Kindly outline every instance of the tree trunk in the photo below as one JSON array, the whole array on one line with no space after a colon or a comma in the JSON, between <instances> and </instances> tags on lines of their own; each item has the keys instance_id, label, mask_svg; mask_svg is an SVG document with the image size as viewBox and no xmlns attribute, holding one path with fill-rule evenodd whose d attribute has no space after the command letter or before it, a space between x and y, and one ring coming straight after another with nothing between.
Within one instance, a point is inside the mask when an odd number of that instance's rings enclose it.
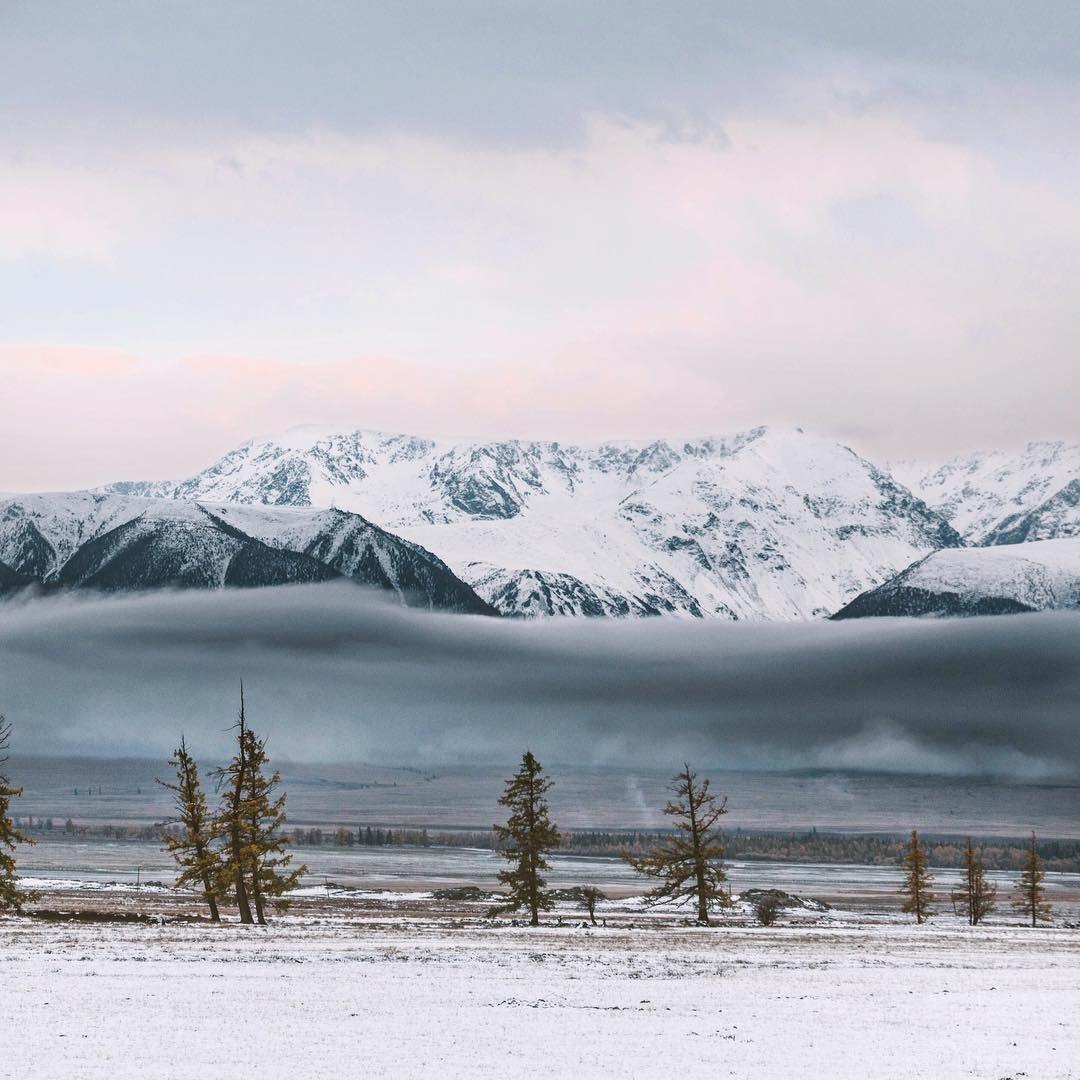
<instances>
[{"instance_id":1,"label":"tree trunk","mask_svg":"<svg viewBox=\"0 0 1080 1080\"><path fill-rule=\"evenodd\" d=\"M240 921L243 924L253 924L254 920L252 914L242 870L238 867L236 872L235 885Z\"/></svg>"},{"instance_id":2,"label":"tree trunk","mask_svg":"<svg viewBox=\"0 0 1080 1080\"><path fill-rule=\"evenodd\" d=\"M208 905L211 917L211 921L216 923L221 922L215 893L208 874L204 874L202 879L204 887L204 897ZM207 854L206 849L200 845L196 849L196 854L200 861L204 860Z\"/></svg>"},{"instance_id":3,"label":"tree trunk","mask_svg":"<svg viewBox=\"0 0 1080 1080\"><path fill-rule=\"evenodd\" d=\"M690 772L688 764L686 770L688 794L687 801L689 812L692 844L694 852L698 907L698 924L706 926L710 925L706 895L705 868L700 852L700 833L694 801L695 795L690 778Z\"/></svg>"},{"instance_id":4,"label":"tree trunk","mask_svg":"<svg viewBox=\"0 0 1080 1080\"><path fill-rule=\"evenodd\" d=\"M235 868L235 887L240 923L249 925L254 923L248 896L243 870L242 846L240 840L239 824L234 817L234 822L230 829L231 853ZM234 814L238 812L239 785L234 803Z\"/></svg>"},{"instance_id":5,"label":"tree trunk","mask_svg":"<svg viewBox=\"0 0 1080 1080\"><path fill-rule=\"evenodd\" d=\"M245 743L246 727L244 705L243 686L241 682L240 695L240 710L238 726L238 766L232 797L232 819L230 829L232 855L235 867L235 881L237 900L241 924L250 925L254 923L243 873L243 863L240 830L241 825L240 811L246 779L247 767Z\"/></svg>"},{"instance_id":6,"label":"tree trunk","mask_svg":"<svg viewBox=\"0 0 1080 1080\"><path fill-rule=\"evenodd\" d=\"M215 895L208 877L203 879L204 889L204 896L210 911L211 921L215 923L220 923L220 915Z\"/></svg>"},{"instance_id":7,"label":"tree trunk","mask_svg":"<svg viewBox=\"0 0 1080 1080\"><path fill-rule=\"evenodd\" d=\"M263 926L267 925L265 917L263 897L261 888L258 878L258 872L257 868L253 868L252 891L254 901L256 920L259 926Z\"/></svg>"},{"instance_id":8,"label":"tree trunk","mask_svg":"<svg viewBox=\"0 0 1080 1080\"><path fill-rule=\"evenodd\" d=\"M536 865L537 856L535 850L529 850L529 891L531 915L530 925L536 928L539 924L539 901L537 880L538 872ZM530 836L534 837L536 825L535 794L531 794L529 805L529 820Z\"/></svg>"}]
</instances>

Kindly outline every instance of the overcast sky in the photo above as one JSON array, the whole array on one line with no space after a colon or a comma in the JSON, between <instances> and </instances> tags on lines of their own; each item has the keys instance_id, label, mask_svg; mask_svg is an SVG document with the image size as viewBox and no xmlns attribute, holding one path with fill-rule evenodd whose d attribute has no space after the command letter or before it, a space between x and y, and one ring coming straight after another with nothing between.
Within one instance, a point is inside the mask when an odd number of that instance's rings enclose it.
<instances>
[{"instance_id":1,"label":"overcast sky","mask_svg":"<svg viewBox=\"0 0 1080 1080\"><path fill-rule=\"evenodd\" d=\"M721 432L768 422L796 423L880 457L930 455L1076 433L1080 296L1080 4L1004 0L763 2L319 2L2 2L0 15L0 490L76 487L123 477L187 476L250 435L310 421L438 434L549 436L576 440Z\"/></svg>"},{"instance_id":2,"label":"overcast sky","mask_svg":"<svg viewBox=\"0 0 1080 1080\"><path fill-rule=\"evenodd\" d=\"M1060 613L961 620L860 620L779 625L640 620L517 621L417 612L355 585L335 585L118 598L64 597L0 607L0 686L19 752L164 757L182 730L202 755L227 751L242 677L253 725L272 738L275 753L287 759L405 764L504 763L529 746L546 762L667 768L689 758L711 768L820 768L948 775L994 775L1028 781L1075 780L1080 774L1075 705L1080 695L1080 614Z\"/></svg>"}]
</instances>

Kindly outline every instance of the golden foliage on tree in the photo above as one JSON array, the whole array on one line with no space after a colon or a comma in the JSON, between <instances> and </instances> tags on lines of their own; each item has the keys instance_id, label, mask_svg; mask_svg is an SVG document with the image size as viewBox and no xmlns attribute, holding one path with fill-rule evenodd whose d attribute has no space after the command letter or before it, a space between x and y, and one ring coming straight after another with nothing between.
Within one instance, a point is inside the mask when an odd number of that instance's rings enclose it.
<instances>
[{"instance_id":1,"label":"golden foliage on tree","mask_svg":"<svg viewBox=\"0 0 1080 1080\"><path fill-rule=\"evenodd\" d=\"M723 861L724 849L717 822L727 811L726 798L718 803L711 793L708 779L699 780L687 763L670 784L676 796L665 805L664 813L675 818L675 835L657 842L645 855L626 855L626 860L638 872L659 880L659 884L646 895L645 902L650 905L690 902L696 904L698 924L710 925L710 911L730 906L731 900L726 884L726 871Z\"/></svg>"}]
</instances>

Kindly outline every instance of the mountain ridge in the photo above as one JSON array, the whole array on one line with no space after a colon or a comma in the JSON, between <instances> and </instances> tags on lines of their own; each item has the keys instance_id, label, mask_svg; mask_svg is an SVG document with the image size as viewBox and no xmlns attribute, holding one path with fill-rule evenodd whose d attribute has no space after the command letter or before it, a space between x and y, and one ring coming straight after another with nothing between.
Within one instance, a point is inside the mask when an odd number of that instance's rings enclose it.
<instances>
[{"instance_id":1,"label":"mountain ridge","mask_svg":"<svg viewBox=\"0 0 1080 1080\"><path fill-rule=\"evenodd\" d=\"M538 440L441 440L383 432L308 427L245 442L199 473L181 482L113 485L112 490L244 505L344 508L430 549L504 615L676 615L729 618L804 618L825 616L933 549L963 542L946 520L882 469L840 444L793 429L759 427L732 434L677 440L611 441L588 445Z\"/></svg>"},{"instance_id":2,"label":"mountain ridge","mask_svg":"<svg viewBox=\"0 0 1080 1080\"><path fill-rule=\"evenodd\" d=\"M862 617L988 615L1080 608L1080 536L1018 544L942 549L928 555L878 587L861 594L831 617L837 620Z\"/></svg>"},{"instance_id":3,"label":"mountain ridge","mask_svg":"<svg viewBox=\"0 0 1080 1080\"><path fill-rule=\"evenodd\" d=\"M1080 535L1080 444L1057 441L1032 441L1013 451L991 450L956 456L936 466L904 461L894 464L891 471L925 501L946 516L971 546L993 546Z\"/></svg>"},{"instance_id":4,"label":"mountain ridge","mask_svg":"<svg viewBox=\"0 0 1080 1080\"><path fill-rule=\"evenodd\" d=\"M403 604L485 614L492 610L435 555L352 514L295 509L275 516L250 510L243 522L235 521L235 508L191 501L74 491L0 498L0 592L14 592L34 583L48 589L84 588L108 591L135 591L167 587L190 588L262 587L346 579L395 592Z\"/></svg>"}]
</instances>

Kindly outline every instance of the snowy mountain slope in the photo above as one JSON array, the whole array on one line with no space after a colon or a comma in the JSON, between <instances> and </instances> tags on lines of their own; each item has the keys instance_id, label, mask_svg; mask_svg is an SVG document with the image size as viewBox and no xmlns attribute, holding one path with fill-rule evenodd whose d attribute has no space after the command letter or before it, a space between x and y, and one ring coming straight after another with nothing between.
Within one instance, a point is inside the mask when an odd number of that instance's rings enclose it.
<instances>
[{"instance_id":1,"label":"snowy mountain slope","mask_svg":"<svg viewBox=\"0 0 1080 1080\"><path fill-rule=\"evenodd\" d=\"M1015 545L939 550L926 557L882 585L857 597L833 616L838 619L872 616L997 614L1080 607L1080 536Z\"/></svg>"},{"instance_id":2,"label":"snowy mountain slope","mask_svg":"<svg viewBox=\"0 0 1080 1080\"><path fill-rule=\"evenodd\" d=\"M0 498L0 561L15 577L0 576L0 591L10 591L32 580L46 585L128 591L166 587L255 587L346 578L396 591L406 603L465 611L485 611L487 607L434 556L371 525L356 516L334 511L245 509L242 522L235 520L237 508L205 505L186 500L168 500L79 492Z\"/></svg>"},{"instance_id":3,"label":"snowy mountain slope","mask_svg":"<svg viewBox=\"0 0 1080 1080\"><path fill-rule=\"evenodd\" d=\"M166 515L150 510L83 543L55 574L55 584L118 591L141 590L165 587L196 588L255 587L330 580L339 574L306 555L276 550L240 533L222 529L205 510L196 504L178 503L184 514Z\"/></svg>"},{"instance_id":4,"label":"snowy mountain slope","mask_svg":"<svg viewBox=\"0 0 1080 1080\"><path fill-rule=\"evenodd\" d=\"M895 464L892 472L933 508L941 512L971 545L1010 544L1080 535L1080 444L1060 442L1032 442L1017 452L993 451L958 457L938 467L907 463Z\"/></svg>"},{"instance_id":5,"label":"snowy mountain slope","mask_svg":"<svg viewBox=\"0 0 1080 1080\"><path fill-rule=\"evenodd\" d=\"M487 605L439 559L419 545L390 534L357 515L336 509L322 510L299 508L216 505L211 508L214 518L256 538L273 549L302 553L344 576L396 591L407 597L428 597L431 606L466 612L488 613Z\"/></svg>"},{"instance_id":6,"label":"snowy mountain slope","mask_svg":"<svg viewBox=\"0 0 1080 1080\"><path fill-rule=\"evenodd\" d=\"M0 503L0 547L4 560L24 576L48 585L128 590L164 587L223 587L229 585L264 585L321 580L339 575L307 556L279 553L252 538L222 530L205 510L193 503L108 497L86 493L22 496Z\"/></svg>"},{"instance_id":7,"label":"snowy mountain slope","mask_svg":"<svg viewBox=\"0 0 1080 1080\"><path fill-rule=\"evenodd\" d=\"M929 551L961 542L945 520L887 475L845 447L792 430L759 428L724 438L574 446L552 442L435 440L373 432L302 428L240 446L207 470L169 489L171 496L235 503L333 507L353 511L436 552L498 610L514 614L674 614L731 618L803 618L827 614ZM144 489L161 495L160 483Z\"/></svg>"}]
</instances>

